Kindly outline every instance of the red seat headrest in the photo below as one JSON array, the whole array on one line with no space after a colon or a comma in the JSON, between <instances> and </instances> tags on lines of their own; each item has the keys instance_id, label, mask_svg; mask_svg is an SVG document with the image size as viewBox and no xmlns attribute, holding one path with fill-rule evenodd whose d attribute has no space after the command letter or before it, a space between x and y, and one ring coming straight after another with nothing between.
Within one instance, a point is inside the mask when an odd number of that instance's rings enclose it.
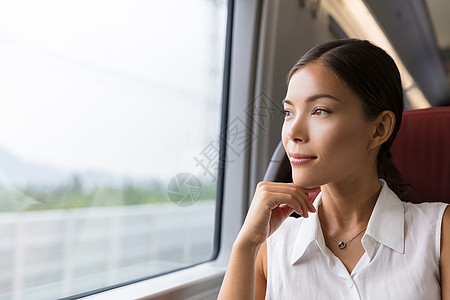
<instances>
[{"instance_id":1,"label":"red seat headrest","mask_svg":"<svg viewBox=\"0 0 450 300\"><path fill-rule=\"evenodd\" d=\"M450 107L435 107L427 109L409 110L404 112L401 127L391 149L394 162L402 175L405 182L412 185L412 191L410 197L410 201L415 202L445 202L450 203Z\"/></svg>"}]
</instances>

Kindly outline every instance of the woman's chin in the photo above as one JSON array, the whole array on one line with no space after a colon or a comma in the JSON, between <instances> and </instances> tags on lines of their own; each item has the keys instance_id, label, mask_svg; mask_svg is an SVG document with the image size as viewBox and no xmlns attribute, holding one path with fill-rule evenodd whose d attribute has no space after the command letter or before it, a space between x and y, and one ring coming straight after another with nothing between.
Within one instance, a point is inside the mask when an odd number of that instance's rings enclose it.
<instances>
[{"instance_id":1,"label":"woman's chin","mask_svg":"<svg viewBox=\"0 0 450 300\"><path fill-rule=\"evenodd\" d=\"M310 194L317 194L321 191L321 187L320 186L316 187L304 187L300 186L300 187L305 193Z\"/></svg>"},{"instance_id":2,"label":"woman's chin","mask_svg":"<svg viewBox=\"0 0 450 300\"><path fill-rule=\"evenodd\" d=\"M294 185L295 185L301 188L304 192L314 194L312 193L316 193L320 192L320 184L306 180L300 180L300 178L296 178L294 177L293 181Z\"/></svg>"}]
</instances>

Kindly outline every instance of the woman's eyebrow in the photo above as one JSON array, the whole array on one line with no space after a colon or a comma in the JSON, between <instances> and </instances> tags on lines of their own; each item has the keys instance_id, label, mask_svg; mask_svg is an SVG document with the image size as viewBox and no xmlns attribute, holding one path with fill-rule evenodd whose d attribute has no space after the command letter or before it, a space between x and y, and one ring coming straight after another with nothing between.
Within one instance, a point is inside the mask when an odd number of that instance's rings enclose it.
<instances>
[{"instance_id":1,"label":"woman's eyebrow","mask_svg":"<svg viewBox=\"0 0 450 300\"><path fill-rule=\"evenodd\" d=\"M337 98L331 95L327 94L317 94L315 95L310 96L305 100L308 102L312 102L320 98L329 98L335 100L339 102L341 102L342 101Z\"/></svg>"},{"instance_id":2,"label":"woman's eyebrow","mask_svg":"<svg viewBox=\"0 0 450 300\"><path fill-rule=\"evenodd\" d=\"M315 94L317 95L312 95L307 98L306 101L307 103L313 102L321 98L329 98L339 102L343 102L342 101L335 97L331 95L327 94ZM282 100L282 104L286 104L293 105L293 102L287 99L283 99L285 100Z\"/></svg>"}]
</instances>

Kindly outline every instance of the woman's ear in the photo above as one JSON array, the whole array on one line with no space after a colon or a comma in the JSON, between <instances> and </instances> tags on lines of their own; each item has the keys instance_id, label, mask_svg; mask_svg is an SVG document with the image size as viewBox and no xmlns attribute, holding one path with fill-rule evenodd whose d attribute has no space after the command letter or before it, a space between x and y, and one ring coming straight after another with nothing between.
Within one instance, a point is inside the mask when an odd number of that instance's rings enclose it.
<instances>
[{"instance_id":1,"label":"woman's ear","mask_svg":"<svg viewBox=\"0 0 450 300\"><path fill-rule=\"evenodd\" d=\"M369 146L369 149L373 149L381 146L384 142L388 140L392 134L395 124L396 120L395 116L393 112L389 110L384 110L386 111L381 112L374 122L372 127L373 129L371 138Z\"/></svg>"}]
</instances>

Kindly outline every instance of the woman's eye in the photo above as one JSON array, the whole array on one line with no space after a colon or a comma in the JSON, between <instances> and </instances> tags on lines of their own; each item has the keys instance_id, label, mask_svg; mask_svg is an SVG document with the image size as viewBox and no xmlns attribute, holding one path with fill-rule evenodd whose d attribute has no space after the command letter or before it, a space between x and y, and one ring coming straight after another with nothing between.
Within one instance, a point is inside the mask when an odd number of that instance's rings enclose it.
<instances>
[{"instance_id":1,"label":"woman's eye","mask_svg":"<svg viewBox=\"0 0 450 300\"><path fill-rule=\"evenodd\" d=\"M322 108L315 108L312 113L314 115L324 115L329 113L331 112Z\"/></svg>"},{"instance_id":2,"label":"woman's eye","mask_svg":"<svg viewBox=\"0 0 450 300\"><path fill-rule=\"evenodd\" d=\"M292 116L292 113L290 111L284 110L284 116L287 117Z\"/></svg>"}]
</instances>

